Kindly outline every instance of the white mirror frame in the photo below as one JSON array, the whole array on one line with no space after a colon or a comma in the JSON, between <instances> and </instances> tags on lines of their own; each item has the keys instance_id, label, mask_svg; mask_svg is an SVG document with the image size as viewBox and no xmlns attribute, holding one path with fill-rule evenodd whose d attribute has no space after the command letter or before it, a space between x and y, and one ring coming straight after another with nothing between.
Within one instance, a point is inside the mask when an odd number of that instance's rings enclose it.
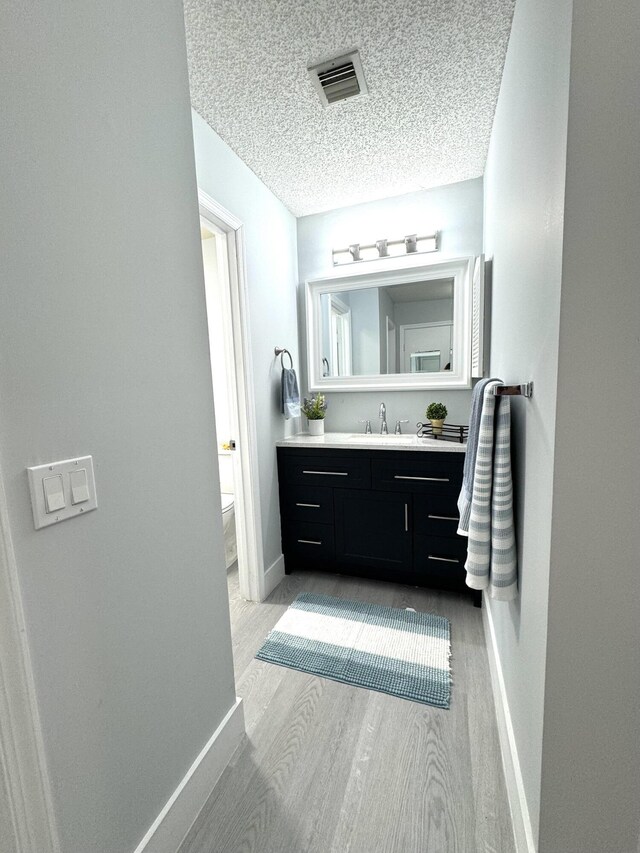
<instances>
[{"instance_id":1,"label":"white mirror frame","mask_svg":"<svg viewBox=\"0 0 640 853\"><path fill-rule=\"evenodd\" d=\"M351 266L327 277L307 281L305 287L307 327L307 357L309 388L310 392L428 389L465 389L471 387L472 279L475 257L445 258L439 257L417 266L400 265L378 271L352 272ZM388 374L334 377L322 377L322 341L320 294L439 279L453 278L454 305L453 322L453 370L418 374Z\"/></svg>"}]
</instances>

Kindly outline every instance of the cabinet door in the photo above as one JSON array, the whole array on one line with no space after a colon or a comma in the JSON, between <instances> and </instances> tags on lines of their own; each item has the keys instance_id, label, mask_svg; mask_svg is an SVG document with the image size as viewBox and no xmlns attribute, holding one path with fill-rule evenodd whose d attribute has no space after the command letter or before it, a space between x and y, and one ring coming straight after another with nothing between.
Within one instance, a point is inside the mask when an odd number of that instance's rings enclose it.
<instances>
[{"instance_id":1,"label":"cabinet door","mask_svg":"<svg viewBox=\"0 0 640 853\"><path fill-rule=\"evenodd\" d=\"M372 491L340 489L334 492L336 562L389 570L410 570L412 565L411 518L411 494L376 492Z\"/></svg>"}]
</instances>

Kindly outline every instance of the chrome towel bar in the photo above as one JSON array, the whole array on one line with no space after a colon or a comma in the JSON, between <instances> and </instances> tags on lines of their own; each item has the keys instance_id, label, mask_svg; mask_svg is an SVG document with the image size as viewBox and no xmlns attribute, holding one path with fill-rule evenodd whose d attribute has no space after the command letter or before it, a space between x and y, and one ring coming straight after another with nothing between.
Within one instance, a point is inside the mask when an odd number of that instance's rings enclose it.
<instances>
[{"instance_id":1,"label":"chrome towel bar","mask_svg":"<svg viewBox=\"0 0 640 853\"><path fill-rule=\"evenodd\" d=\"M496 396L523 396L531 399L533 392L533 382L526 382L528 383L513 385L498 385L494 387L493 394Z\"/></svg>"}]
</instances>

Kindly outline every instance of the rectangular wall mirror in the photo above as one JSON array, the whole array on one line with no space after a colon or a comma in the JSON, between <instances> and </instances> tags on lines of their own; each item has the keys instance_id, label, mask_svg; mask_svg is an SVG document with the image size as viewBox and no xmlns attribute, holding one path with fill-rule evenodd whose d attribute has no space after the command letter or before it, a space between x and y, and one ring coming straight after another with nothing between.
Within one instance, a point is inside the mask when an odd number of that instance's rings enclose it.
<instances>
[{"instance_id":1,"label":"rectangular wall mirror","mask_svg":"<svg viewBox=\"0 0 640 853\"><path fill-rule=\"evenodd\" d=\"M359 272L343 271L333 276L306 282L309 380L310 390L339 390L467 388L471 385L473 310L473 258L439 260L418 266Z\"/></svg>"}]
</instances>

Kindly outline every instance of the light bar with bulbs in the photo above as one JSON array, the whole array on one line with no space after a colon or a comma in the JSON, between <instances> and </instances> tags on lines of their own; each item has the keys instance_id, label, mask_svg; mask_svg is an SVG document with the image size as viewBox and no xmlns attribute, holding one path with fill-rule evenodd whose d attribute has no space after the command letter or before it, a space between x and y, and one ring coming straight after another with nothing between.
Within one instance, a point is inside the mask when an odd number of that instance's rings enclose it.
<instances>
[{"instance_id":1,"label":"light bar with bulbs","mask_svg":"<svg viewBox=\"0 0 640 853\"><path fill-rule=\"evenodd\" d=\"M332 249L332 257L333 265L339 265L411 255L435 252L439 250L440 232L436 231L432 234L421 236L416 234L408 235L403 238L394 240L381 239L371 244L363 244L355 243L346 248Z\"/></svg>"}]
</instances>

